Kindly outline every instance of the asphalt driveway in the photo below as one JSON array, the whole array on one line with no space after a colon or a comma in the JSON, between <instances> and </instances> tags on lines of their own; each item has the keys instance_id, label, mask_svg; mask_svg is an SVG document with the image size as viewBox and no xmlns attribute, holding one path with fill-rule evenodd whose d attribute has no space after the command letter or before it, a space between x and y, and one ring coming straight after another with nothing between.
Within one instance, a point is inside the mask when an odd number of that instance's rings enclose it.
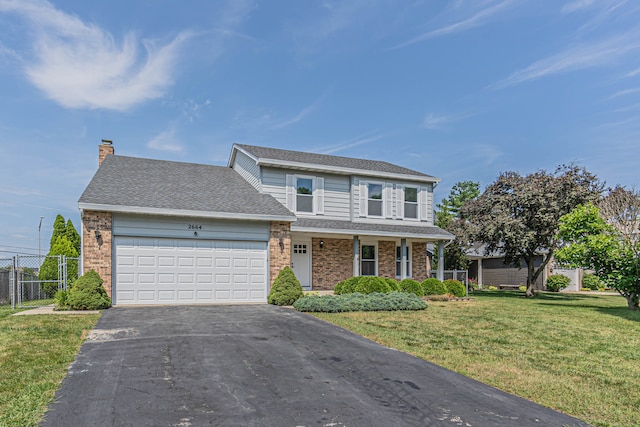
<instances>
[{"instance_id":1,"label":"asphalt driveway","mask_svg":"<svg viewBox=\"0 0 640 427\"><path fill-rule=\"evenodd\" d=\"M290 309L264 305L239 306L183 306L115 308L105 311L90 339L84 343L45 417L44 426L333 426L571 426L586 425L578 420L502 392L409 355L384 347L337 327Z\"/></svg>"}]
</instances>

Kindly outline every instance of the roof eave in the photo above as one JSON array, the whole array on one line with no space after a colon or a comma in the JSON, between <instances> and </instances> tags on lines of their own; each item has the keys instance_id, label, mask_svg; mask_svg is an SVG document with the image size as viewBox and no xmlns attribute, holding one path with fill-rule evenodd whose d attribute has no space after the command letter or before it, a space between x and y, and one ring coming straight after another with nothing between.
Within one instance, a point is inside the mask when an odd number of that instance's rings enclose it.
<instances>
[{"instance_id":1,"label":"roof eave","mask_svg":"<svg viewBox=\"0 0 640 427\"><path fill-rule=\"evenodd\" d=\"M436 184L440 182L439 178L429 176L405 174L368 170L353 168L346 168L342 167L321 165L310 163L295 162L275 159L263 158L257 158L257 164L261 166L282 167L295 169L299 169L320 172L328 172L345 175L361 175L415 181Z\"/></svg>"},{"instance_id":2,"label":"roof eave","mask_svg":"<svg viewBox=\"0 0 640 427\"><path fill-rule=\"evenodd\" d=\"M385 231L366 230L346 229L336 229L313 227L299 227L294 224L291 228L291 231L300 232L347 235L362 235L382 237L396 237L394 238L402 237L420 239L432 241L449 241L455 237L438 234L426 234L408 233Z\"/></svg>"},{"instance_id":3,"label":"roof eave","mask_svg":"<svg viewBox=\"0 0 640 427\"><path fill-rule=\"evenodd\" d=\"M228 167L232 168L234 163L237 151L239 151L246 155L252 159L257 163L259 159L251 153L241 147L236 143L234 143L232 147L232 148L227 166Z\"/></svg>"},{"instance_id":4,"label":"roof eave","mask_svg":"<svg viewBox=\"0 0 640 427\"><path fill-rule=\"evenodd\" d=\"M83 210L102 211L120 213L149 214L167 216L199 217L203 218L226 219L235 219L255 221L273 221L292 222L296 221L295 215L273 215L223 212L203 211L197 210L173 209L115 205L79 202L78 205L79 209Z\"/></svg>"}]
</instances>

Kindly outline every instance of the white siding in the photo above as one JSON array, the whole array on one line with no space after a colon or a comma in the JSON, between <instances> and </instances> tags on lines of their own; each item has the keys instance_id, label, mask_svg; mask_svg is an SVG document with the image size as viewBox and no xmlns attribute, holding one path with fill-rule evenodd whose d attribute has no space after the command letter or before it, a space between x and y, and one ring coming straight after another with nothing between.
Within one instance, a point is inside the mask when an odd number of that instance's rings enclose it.
<instances>
[{"instance_id":1,"label":"white siding","mask_svg":"<svg viewBox=\"0 0 640 427\"><path fill-rule=\"evenodd\" d=\"M228 220L218 220L191 218L139 215L116 214L113 218L113 235L118 236L129 236L163 238L174 238L208 240L261 241L269 241L269 222L263 222Z\"/></svg>"},{"instance_id":2,"label":"white siding","mask_svg":"<svg viewBox=\"0 0 640 427\"><path fill-rule=\"evenodd\" d=\"M321 174L305 171L299 171L264 167L262 170L262 188L264 193L270 194L283 205L287 207L286 182L286 174L293 174L320 177L324 179L324 214L321 218L330 219L341 219L345 220L350 218L350 179L348 176L325 174ZM304 213L298 213L299 216L304 216Z\"/></svg>"},{"instance_id":3,"label":"white siding","mask_svg":"<svg viewBox=\"0 0 640 427\"><path fill-rule=\"evenodd\" d=\"M233 165L232 164L233 169L237 172L255 188L259 191L262 191L261 187L260 176L260 168L253 159L248 156L242 152L238 150L236 153Z\"/></svg>"}]
</instances>

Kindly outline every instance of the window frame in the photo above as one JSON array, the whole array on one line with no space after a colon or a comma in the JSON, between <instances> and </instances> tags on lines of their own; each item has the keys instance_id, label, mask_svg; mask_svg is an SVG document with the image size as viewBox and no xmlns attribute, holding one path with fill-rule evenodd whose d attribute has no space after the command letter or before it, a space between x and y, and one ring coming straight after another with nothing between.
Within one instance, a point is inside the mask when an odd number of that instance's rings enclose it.
<instances>
[{"instance_id":1,"label":"window frame","mask_svg":"<svg viewBox=\"0 0 640 427\"><path fill-rule=\"evenodd\" d=\"M412 185L403 185L403 220L420 221L420 187ZM409 188L416 190L416 202L408 202L406 199L406 190ZM407 204L415 205L416 209L416 217L407 217Z\"/></svg>"},{"instance_id":2,"label":"window frame","mask_svg":"<svg viewBox=\"0 0 640 427\"><path fill-rule=\"evenodd\" d=\"M386 218L385 213L385 193L386 183L379 181L366 181L366 196L365 200L367 207L366 211L367 217L376 218ZM370 196L370 185L379 185L381 188L381 199L372 199ZM380 202L380 209L381 215L373 215L370 213L369 204L370 201Z\"/></svg>"},{"instance_id":3,"label":"window frame","mask_svg":"<svg viewBox=\"0 0 640 427\"><path fill-rule=\"evenodd\" d=\"M360 268L359 272L361 276L364 276L363 271L363 262L374 262L374 275L366 275L369 276L378 276L378 250L377 243L367 242L362 242L360 245L360 252L359 256L360 260ZM374 253L373 251L374 256L373 260L369 259L365 260L363 257L363 250L365 246L368 247L373 247Z\"/></svg>"},{"instance_id":4,"label":"window frame","mask_svg":"<svg viewBox=\"0 0 640 427\"><path fill-rule=\"evenodd\" d=\"M401 261L402 263L401 245L396 245L396 260L395 264L396 268L396 278L401 278ZM406 278L412 278L412 274L411 251L411 245L407 244L406 246L407 254L407 274ZM398 258L398 253L400 253L400 258Z\"/></svg>"},{"instance_id":5,"label":"window frame","mask_svg":"<svg viewBox=\"0 0 640 427\"><path fill-rule=\"evenodd\" d=\"M293 175L293 180L294 188L293 186L294 196L294 212L296 213L314 215L316 214L316 177L308 175L299 175ZM311 180L311 195L301 195L304 196L310 196L311 200L311 211L298 210L298 196L302 194L298 194L298 179L306 179Z\"/></svg>"}]
</instances>

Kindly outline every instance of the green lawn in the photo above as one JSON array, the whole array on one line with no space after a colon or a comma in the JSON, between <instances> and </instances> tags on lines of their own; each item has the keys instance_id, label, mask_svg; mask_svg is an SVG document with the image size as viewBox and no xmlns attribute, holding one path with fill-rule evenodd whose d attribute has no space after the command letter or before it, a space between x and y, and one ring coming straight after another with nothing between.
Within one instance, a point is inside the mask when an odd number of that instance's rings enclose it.
<instances>
[{"instance_id":1,"label":"green lawn","mask_svg":"<svg viewBox=\"0 0 640 427\"><path fill-rule=\"evenodd\" d=\"M99 315L54 315L10 316L16 312L5 306L0 306L0 426L33 426L37 425L76 354L85 336L96 325Z\"/></svg>"},{"instance_id":2,"label":"green lawn","mask_svg":"<svg viewBox=\"0 0 640 427\"><path fill-rule=\"evenodd\" d=\"M597 426L623 426L640 425L640 312L629 312L623 297L592 294L542 294L528 301L518 292L499 291L476 293L472 302L431 302L428 309L420 312L383 312L320 314L316 316L346 328L384 345L404 351L519 396L577 417Z\"/></svg>"}]
</instances>

